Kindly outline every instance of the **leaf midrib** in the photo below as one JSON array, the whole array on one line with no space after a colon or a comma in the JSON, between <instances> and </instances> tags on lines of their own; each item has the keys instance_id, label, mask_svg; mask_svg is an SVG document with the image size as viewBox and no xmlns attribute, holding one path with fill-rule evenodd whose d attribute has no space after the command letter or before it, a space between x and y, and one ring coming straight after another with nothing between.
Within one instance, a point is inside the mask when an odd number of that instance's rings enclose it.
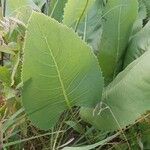
<instances>
[{"instance_id":1,"label":"leaf midrib","mask_svg":"<svg viewBox=\"0 0 150 150\"><path fill-rule=\"evenodd\" d=\"M67 95L63 81L61 75L61 73L60 73L58 65L52 51L49 45L47 38L45 36L45 41L51 56L53 60L54 64L55 65L58 76L59 82L60 82L62 91L67 105L69 108L70 110L71 108L71 106Z\"/></svg>"},{"instance_id":2,"label":"leaf midrib","mask_svg":"<svg viewBox=\"0 0 150 150\"><path fill-rule=\"evenodd\" d=\"M115 62L115 69L113 73L113 80L115 78L117 70L117 65L119 53L120 47L120 27L121 17L122 9L122 5L119 9L118 23L117 37L117 48ZM121 2L122 2L122 1L121 0Z\"/></svg>"}]
</instances>

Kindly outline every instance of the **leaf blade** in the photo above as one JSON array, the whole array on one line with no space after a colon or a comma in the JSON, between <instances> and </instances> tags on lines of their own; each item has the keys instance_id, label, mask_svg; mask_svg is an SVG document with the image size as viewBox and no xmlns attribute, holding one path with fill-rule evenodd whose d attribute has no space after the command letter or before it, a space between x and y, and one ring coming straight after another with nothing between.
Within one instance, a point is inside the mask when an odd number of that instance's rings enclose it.
<instances>
[{"instance_id":1,"label":"leaf blade","mask_svg":"<svg viewBox=\"0 0 150 150\"><path fill-rule=\"evenodd\" d=\"M103 79L99 67L98 62L95 57L91 50L72 30L60 24L54 20L49 18L44 15L34 12L31 17L29 23L26 36L24 52L25 52L24 59L23 70L22 77L23 75L24 86L22 96L23 103L27 113L34 124L44 129L48 129L54 125L58 119L61 113L69 107L75 106L85 106L85 105L89 107L95 105L98 100L100 99L103 86Z\"/></svg>"},{"instance_id":2,"label":"leaf blade","mask_svg":"<svg viewBox=\"0 0 150 150\"><path fill-rule=\"evenodd\" d=\"M104 17L105 21L103 24L103 31L101 39L100 48L98 58L105 78L106 84L110 83L120 70L122 63L122 57L124 54L132 28L134 22L137 16L138 10L138 5L137 0L131 0L133 1L127 0L111 0L106 4L106 8L104 12Z\"/></svg>"}]
</instances>

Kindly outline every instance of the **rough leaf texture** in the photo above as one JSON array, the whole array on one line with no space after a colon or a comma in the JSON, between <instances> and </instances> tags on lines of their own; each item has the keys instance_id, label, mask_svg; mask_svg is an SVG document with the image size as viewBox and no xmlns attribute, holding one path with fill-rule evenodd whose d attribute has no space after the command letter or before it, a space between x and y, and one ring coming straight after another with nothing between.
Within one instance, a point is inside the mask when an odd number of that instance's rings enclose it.
<instances>
[{"instance_id":1,"label":"rough leaf texture","mask_svg":"<svg viewBox=\"0 0 150 150\"><path fill-rule=\"evenodd\" d=\"M123 128L130 124L134 123L135 120L139 118L142 114L146 113L146 111L150 109L150 62L149 64L150 56L150 51L148 51L128 66L124 71L119 74L116 78L106 89L103 96L103 106L102 104L103 112L102 110L100 114L100 109L98 109L94 113L94 118L93 115L93 111L92 109L82 108L81 113L82 118L96 127L101 130L115 130L121 128Z\"/></svg>"},{"instance_id":2,"label":"rough leaf texture","mask_svg":"<svg viewBox=\"0 0 150 150\"><path fill-rule=\"evenodd\" d=\"M100 65L104 74L106 84L113 80L113 79L117 74L120 70L122 63L122 57L124 54L132 28L134 22L137 16L138 10L138 5L137 0L109 0L106 6L106 8L103 15L104 20L103 27L103 31L101 41L100 50L98 58L99 58Z\"/></svg>"},{"instance_id":3,"label":"rough leaf texture","mask_svg":"<svg viewBox=\"0 0 150 150\"><path fill-rule=\"evenodd\" d=\"M24 85L22 95L23 104L27 113L34 124L43 129L48 129L55 125L59 117L63 111L74 106L82 106L91 107L95 105L100 100L103 86L103 80L99 66L96 58L89 47L70 29L65 26L60 24L54 20L42 14L34 12L32 15L27 28L27 32L25 40L24 55L23 73L22 73Z\"/></svg>"}]
</instances>

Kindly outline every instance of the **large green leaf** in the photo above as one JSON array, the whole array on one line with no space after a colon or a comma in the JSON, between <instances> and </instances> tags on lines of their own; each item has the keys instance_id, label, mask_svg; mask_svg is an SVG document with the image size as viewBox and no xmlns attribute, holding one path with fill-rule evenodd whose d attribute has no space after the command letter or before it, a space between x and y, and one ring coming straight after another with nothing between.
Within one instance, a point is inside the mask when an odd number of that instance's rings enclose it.
<instances>
[{"instance_id":1,"label":"large green leaf","mask_svg":"<svg viewBox=\"0 0 150 150\"><path fill-rule=\"evenodd\" d=\"M124 54L132 28L134 22L137 16L138 8L138 4L137 0L109 0L107 4L103 16L104 20L105 20L103 24L103 31L101 41L100 50L98 58L99 58L100 65L104 74L106 84L113 80L113 79L117 74L119 72L122 65L122 58Z\"/></svg>"},{"instance_id":2,"label":"large green leaf","mask_svg":"<svg viewBox=\"0 0 150 150\"><path fill-rule=\"evenodd\" d=\"M142 114L146 113L146 111L150 109L150 62L149 64L150 56L150 51L148 51L128 66L124 71L119 74L116 78L106 89L103 96L103 100L101 109L96 108L94 112L92 111L94 110L86 108L82 108L81 113L82 118L96 127L101 130L115 130L121 128L123 128L130 124L134 123L135 120L139 118Z\"/></svg>"},{"instance_id":3,"label":"large green leaf","mask_svg":"<svg viewBox=\"0 0 150 150\"><path fill-rule=\"evenodd\" d=\"M93 4L94 4L95 0L75 0L77 1L72 0L68 0L68 1L64 10L64 14L63 23L70 27L75 26L77 26L79 23L84 17Z\"/></svg>"},{"instance_id":4,"label":"large green leaf","mask_svg":"<svg viewBox=\"0 0 150 150\"><path fill-rule=\"evenodd\" d=\"M133 37L132 38L129 44L126 55L124 62L124 67L125 67L137 58L141 56L144 52L150 50L150 21L149 21L144 28Z\"/></svg>"},{"instance_id":5,"label":"large green leaf","mask_svg":"<svg viewBox=\"0 0 150 150\"><path fill-rule=\"evenodd\" d=\"M34 124L44 129L48 129L55 125L61 113L65 110L74 106L82 106L91 107L95 105L100 99L103 86L103 80L99 66L96 58L89 47L70 29L65 26L60 24L54 20L42 14L34 12L32 15L27 28L27 32L25 40L24 56L23 71L22 75L23 75L24 88L23 89L22 96L23 104L27 113Z\"/></svg>"},{"instance_id":6,"label":"large green leaf","mask_svg":"<svg viewBox=\"0 0 150 150\"><path fill-rule=\"evenodd\" d=\"M60 22L63 20L63 16L64 10L65 5L68 0L51 0L50 5L49 12L50 16Z\"/></svg>"}]
</instances>

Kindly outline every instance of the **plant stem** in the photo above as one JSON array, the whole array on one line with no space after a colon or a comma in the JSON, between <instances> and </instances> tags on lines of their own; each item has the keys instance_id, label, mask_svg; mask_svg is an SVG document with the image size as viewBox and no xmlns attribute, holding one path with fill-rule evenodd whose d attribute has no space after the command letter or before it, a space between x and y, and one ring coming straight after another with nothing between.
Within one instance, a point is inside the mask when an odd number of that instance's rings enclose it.
<instances>
[{"instance_id":1,"label":"plant stem","mask_svg":"<svg viewBox=\"0 0 150 150\"><path fill-rule=\"evenodd\" d=\"M46 14L49 15L49 12L50 0L46 0Z\"/></svg>"}]
</instances>

